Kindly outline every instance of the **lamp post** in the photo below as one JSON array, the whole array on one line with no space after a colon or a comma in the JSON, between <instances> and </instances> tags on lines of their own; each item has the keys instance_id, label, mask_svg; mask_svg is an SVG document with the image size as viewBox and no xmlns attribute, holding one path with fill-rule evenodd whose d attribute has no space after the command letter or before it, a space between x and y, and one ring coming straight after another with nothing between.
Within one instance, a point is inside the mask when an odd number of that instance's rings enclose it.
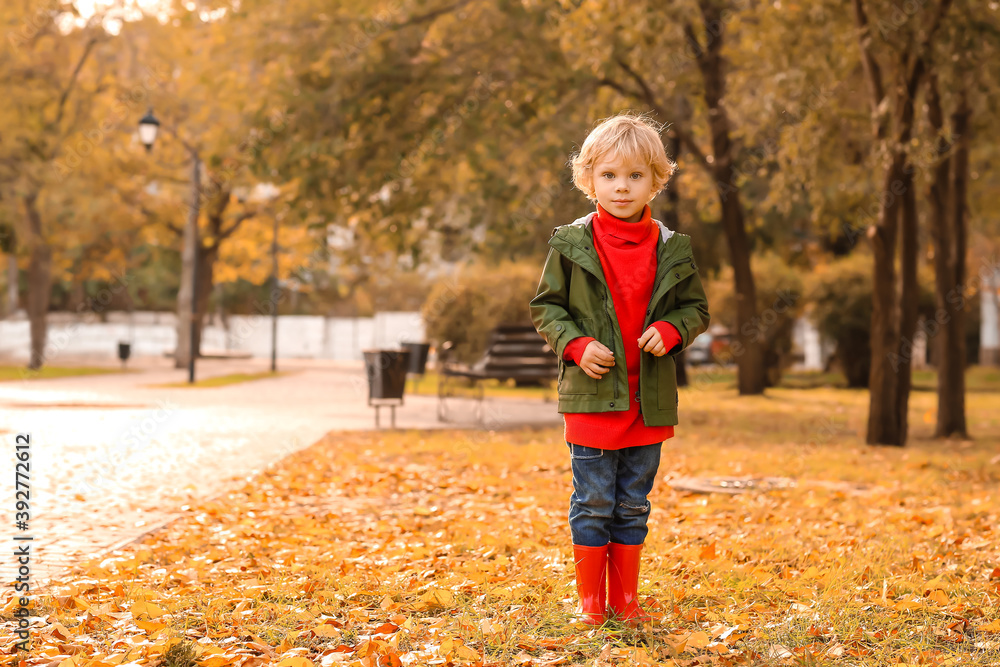
<instances>
[{"instance_id":1,"label":"lamp post","mask_svg":"<svg viewBox=\"0 0 1000 667\"><path fill-rule=\"evenodd\" d=\"M192 157L192 192L187 225L185 231L185 254L189 255L191 263L191 305L188 354L189 383L195 383L195 362L196 352L195 345L197 326L198 262L198 222L200 203L200 180L201 160L196 150L171 131L174 136L178 138ZM146 114L139 122L139 137L149 153L158 134L160 123L153 114L152 108L149 108ZM180 347L180 339L177 346Z\"/></svg>"},{"instance_id":2,"label":"lamp post","mask_svg":"<svg viewBox=\"0 0 1000 667\"><path fill-rule=\"evenodd\" d=\"M272 301L272 339L271 362L271 373L276 372L277 334L278 312L278 233L279 221L277 213L272 211L274 218L272 241L272 274L270 282L271 288L269 297Z\"/></svg>"}]
</instances>

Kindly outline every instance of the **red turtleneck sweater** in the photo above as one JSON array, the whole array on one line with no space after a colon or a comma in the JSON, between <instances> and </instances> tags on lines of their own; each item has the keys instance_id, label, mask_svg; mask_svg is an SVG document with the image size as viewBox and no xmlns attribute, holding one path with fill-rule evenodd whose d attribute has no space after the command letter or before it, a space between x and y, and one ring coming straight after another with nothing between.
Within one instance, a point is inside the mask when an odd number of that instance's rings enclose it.
<instances>
[{"instance_id":1,"label":"red turtleneck sweater","mask_svg":"<svg viewBox=\"0 0 1000 667\"><path fill-rule=\"evenodd\" d=\"M594 244L612 296L613 305L625 344L625 363L628 373L628 386L623 398L629 400L629 411L589 413L564 413L566 441L584 446L612 450L658 443L673 436L673 426L645 426L635 395L639 388L639 373L640 351L638 340L642 336L646 310L651 297L657 266L656 247L660 238L659 227L652 221L650 206L646 206L639 221L632 223L613 216L598 203L597 213L592 219ZM657 328L668 352L682 340L675 326L667 322L658 321L651 324ZM577 337L566 346L563 357L578 364L592 337ZM609 373L598 382L614 382ZM616 365L622 363L622 359L616 359Z\"/></svg>"}]
</instances>

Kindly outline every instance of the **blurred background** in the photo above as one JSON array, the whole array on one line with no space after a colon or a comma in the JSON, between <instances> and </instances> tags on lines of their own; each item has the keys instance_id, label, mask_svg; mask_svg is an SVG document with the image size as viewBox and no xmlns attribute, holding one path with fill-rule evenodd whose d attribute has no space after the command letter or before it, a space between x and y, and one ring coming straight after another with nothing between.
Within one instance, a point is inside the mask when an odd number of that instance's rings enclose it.
<instances>
[{"instance_id":1,"label":"blurred background","mask_svg":"<svg viewBox=\"0 0 1000 667\"><path fill-rule=\"evenodd\" d=\"M730 375L740 394L759 394L793 376L871 390L869 441L905 440L906 404L914 370L933 369L939 433L963 433L967 367L993 383L999 361L1000 213L997 200L1000 4L961 0L658 1L418 0L42 1L6 0L0 9L4 45L0 51L0 243L5 269L0 276L0 352L9 363L39 369L78 354L116 359L116 342L129 342L135 355L170 355L179 369L195 354L271 355L271 313L278 313L278 357L361 359L362 348L404 341L451 342L456 361L476 362L499 323L526 322L552 229L587 213L593 206L572 186L567 160L599 119L626 110L644 112L665 126L662 140L681 169L653 205L653 216L690 237L709 293L714 327L686 353L690 367Z\"/></svg>"}]
</instances>

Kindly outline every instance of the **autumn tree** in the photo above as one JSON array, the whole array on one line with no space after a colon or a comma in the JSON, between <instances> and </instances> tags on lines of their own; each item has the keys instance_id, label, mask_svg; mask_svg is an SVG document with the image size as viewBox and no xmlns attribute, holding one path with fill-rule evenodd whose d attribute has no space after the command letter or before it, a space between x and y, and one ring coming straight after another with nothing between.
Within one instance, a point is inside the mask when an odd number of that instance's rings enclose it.
<instances>
[{"instance_id":1,"label":"autumn tree","mask_svg":"<svg viewBox=\"0 0 1000 667\"><path fill-rule=\"evenodd\" d=\"M177 303L177 347L174 357L176 368L187 366L192 352L196 357L200 348L200 332L216 280L216 267L226 245L267 203L249 195L268 176L253 172L259 157L288 128L289 119L279 108L269 107L259 119L252 114L266 103L266 82L251 54L262 26L245 13L233 12L228 3L202 3L193 9L176 2L170 7L174 21L162 23L153 16L126 26L121 37L137 55L131 71L139 73L138 60L155 69L173 72L174 76L149 91L149 101L162 125L146 171L153 186L140 200L144 211L158 223L161 241L182 247L182 265ZM193 342L191 338L192 297L197 300ZM197 263L197 295L192 284L193 264ZM267 254L268 246L260 246L259 253Z\"/></svg>"},{"instance_id":2,"label":"autumn tree","mask_svg":"<svg viewBox=\"0 0 1000 667\"><path fill-rule=\"evenodd\" d=\"M985 128L988 133L991 122L977 129L975 109L988 108L996 103L997 85L996 59L1000 27L995 19L984 19L977 4L959 1L942 27L940 40L927 55L926 116L930 129L933 161L930 166L926 194L933 250L937 309L928 333L935 347L938 372L936 437L969 437L965 409L965 371L967 363L965 310L970 290L967 263L969 231L970 152Z\"/></svg>"},{"instance_id":3,"label":"autumn tree","mask_svg":"<svg viewBox=\"0 0 1000 667\"><path fill-rule=\"evenodd\" d=\"M15 223L18 241L25 247L28 259L26 308L30 322L31 347L28 368L39 369L46 359L47 326L46 317L50 302L55 242L57 246L61 230L79 224L82 216L66 198L72 187L74 173L66 173L65 162L68 153L82 144L92 148L94 141L83 133L98 129L99 119L93 114L104 89L102 76L107 70L106 44L109 38L99 13L81 27L71 22L75 12L70 2L51 3L27 0L17 3L5 3L0 11L0 21L10 42L0 54L0 79L7 90L18 90L6 98L3 110L5 132L0 147L0 186L4 194L0 201ZM95 62L103 56L104 66L95 67Z\"/></svg>"}]
</instances>

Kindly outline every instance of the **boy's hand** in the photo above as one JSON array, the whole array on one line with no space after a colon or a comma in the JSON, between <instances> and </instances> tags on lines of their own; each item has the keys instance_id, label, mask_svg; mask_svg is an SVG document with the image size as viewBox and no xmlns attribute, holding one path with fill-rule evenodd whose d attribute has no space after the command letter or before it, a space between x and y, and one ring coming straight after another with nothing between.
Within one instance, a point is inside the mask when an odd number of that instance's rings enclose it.
<instances>
[{"instance_id":1,"label":"boy's hand","mask_svg":"<svg viewBox=\"0 0 1000 667\"><path fill-rule=\"evenodd\" d=\"M601 379L603 375L611 371L609 367L615 365L614 356L612 351L597 340L593 340L586 347L581 357L579 365L587 375L595 379Z\"/></svg>"},{"instance_id":2,"label":"boy's hand","mask_svg":"<svg viewBox=\"0 0 1000 667\"><path fill-rule=\"evenodd\" d=\"M650 326L642 335L638 340L638 344L641 350L649 352L658 357L664 355L667 351L660 333L655 326Z\"/></svg>"}]
</instances>

